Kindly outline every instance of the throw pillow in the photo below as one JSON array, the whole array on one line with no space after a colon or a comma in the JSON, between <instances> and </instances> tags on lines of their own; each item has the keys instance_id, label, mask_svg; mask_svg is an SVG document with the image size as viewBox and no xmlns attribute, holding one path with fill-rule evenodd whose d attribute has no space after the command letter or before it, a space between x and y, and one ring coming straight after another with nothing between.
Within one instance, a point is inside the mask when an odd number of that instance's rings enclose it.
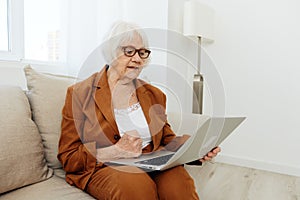
<instances>
[{"instance_id":1,"label":"throw pillow","mask_svg":"<svg viewBox=\"0 0 300 200\"><path fill-rule=\"evenodd\" d=\"M52 169L61 168L61 165L57 158L59 137L60 137L61 125L61 121L62 117L61 114L65 99L67 89L71 84L75 83L76 79L74 78L63 76L58 76L46 74L38 73L28 65L24 69L27 82L28 92L27 96L28 96L31 106L34 121L37 125L39 130L42 137L45 150L45 156L48 164Z\"/></svg>"},{"instance_id":2,"label":"throw pillow","mask_svg":"<svg viewBox=\"0 0 300 200\"><path fill-rule=\"evenodd\" d=\"M23 186L41 181L50 178L54 171L48 168L44 156L44 151L41 137L35 124L32 120L30 106L27 98L21 88L14 86L0 86L0 139L0 194Z\"/></svg>"}]
</instances>

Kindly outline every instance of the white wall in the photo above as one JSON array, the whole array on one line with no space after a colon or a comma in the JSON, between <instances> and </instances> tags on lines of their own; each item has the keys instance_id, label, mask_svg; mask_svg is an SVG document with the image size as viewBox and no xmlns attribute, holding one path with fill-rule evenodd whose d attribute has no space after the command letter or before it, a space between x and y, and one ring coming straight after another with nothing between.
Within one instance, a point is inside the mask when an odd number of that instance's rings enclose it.
<instances>
[{"instance_id":1,"label":"white wall","mask_svg":"<svg viewBox=\"0 0 300 200\"><path fill-rule=\"evenodd\" d=\"M37 63L32 63L25 61L2 61L0 58L0 85L13 85L18 86L25 90L27 89L25 75L23 69L26 65L30 64L33 68L40 72L44 72L48 73L65 75L69 75L69 72L67 68L63 65L56 65L41 63L35 62Z\"/></svg>"},{"instance_id":2,"label":"white wall","mask_svg":"<svg viewBox=\"0 0 300 200\"><path fill-rule=\"evenodd\" d=\"M226 96L226 115L240 115L247 116L247 119L222 146L223 150L217 160L225 162L300 176L300 160L297 155L300 150L300 124L298 120L300 112L300 88L298 81L300 74L300 62L299 58L300 46L300 28L299 24L300 14L297 10L300 6L300 2L295 0L266 0L262 1L256 0L248 0L244 1L232 0L221 1L213 0L201 0L216 10L215 43L205 45L205 49L212 59L222 78Z\"/></svg>"},{"instance_id":3,"label":"white wall","mask_svg":"<svg viewBox=\"0 0 300 200\"><path fill-rule=\"evenodd\" d=\"M0 85L12 85L21 87L22 89L26 89L26 82L24 73L22 70L23 65L21 63L13 62L8 62L0 61Z\"/></svg>"},{"instance_id":4,"label":"white wall","mask_svg":"<svg viewBox=\"0 0 300 200\"><path fill-rule=\"evenodd\" d=\"M192 112L192 106L191 102L192 96L192 89L193 75L195 71L189 62L195 62L197 53L196 52L196 44L191 41L187 41L188 38L186 38L182 35L183 19L183 5L186 0L178 0L176 1L168 1L168 27L169 33L168 44L168 48L171 52L176 51L180 55L169 53L168 56L167 63L169 71L167 75L167 84L170 89L167 93L168 101L168 110L174 112Z\"/></svg>"},{"instance_id":5,"label":"white wall","mask_svg":"<svg viewBox=\"0 0 300 200\"><path fill-rule=\"evenodd\" d=\"M213 63L221 77L225 94L225 115L236 115L247 116L247 120L222 144L223 151L217 160L222 162L262 169L283 173L300 176L300 162L296 153L300 151L300 137L299 133L300 125L297 121L300 110L298 103L300 99L300 88L296 81L300 77L299 60L296 55L300 50L300 28L297 21L300 17L300 13L296 9L300 7L300 2L295 0L281 1L277 0L273 1L269 0L260 1L256 0L241 1L233 0L222 1L210 0L198 0L209 5L216 11L215 38L214 44L203 44L205 57L202 57L202 69L205 76L209 70L207 65ZM180 32L182 31L182 10L185 0L169 1L168 20L168 28ZM193 71L189 71L187 63L173 56L168 56L168 65L187 78L187 82L191 85ZM189 91L183 91L180 83L172 83L172 88L179 88L175 92L183 105L182 112L191 110L192 97ZM206 88L205 96L204 114L210 114L214 111L211 96ZM170 110L178 110L176 103L172 102ZM179 40L178 44L185 50L187 44L181 44ZM184 56L190 56L191 52L187 52ZM172 76L168 75L168 81L172 80ZM206 87L211 86L206 82Z\"/></svg>"}]
</instances>

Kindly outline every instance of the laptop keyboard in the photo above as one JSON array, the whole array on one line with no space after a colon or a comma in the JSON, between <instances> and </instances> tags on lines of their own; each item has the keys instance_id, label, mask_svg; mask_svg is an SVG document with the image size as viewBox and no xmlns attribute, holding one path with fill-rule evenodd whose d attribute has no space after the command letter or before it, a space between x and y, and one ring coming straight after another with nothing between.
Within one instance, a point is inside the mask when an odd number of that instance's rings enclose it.
<instances>
[{"instance_id":1,"label":"laptop keyboard","mask_svg":"<svg viewBox=\"0 0 300 200\"><path fill-rule=\"evenodd\" d=\"M156 166L162 165L168 162L168 160L175 154L170 154L166 155L154 158L141 161L135 162L136 163L142 164L153 165L158 165Z\"/></svg>"}]
</instances>

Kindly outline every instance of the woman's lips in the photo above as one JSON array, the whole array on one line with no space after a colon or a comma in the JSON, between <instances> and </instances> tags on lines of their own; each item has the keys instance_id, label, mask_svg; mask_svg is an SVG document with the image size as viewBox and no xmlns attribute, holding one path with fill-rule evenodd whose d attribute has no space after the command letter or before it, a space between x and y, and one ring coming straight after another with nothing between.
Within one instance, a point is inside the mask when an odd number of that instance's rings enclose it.
<instances>
[{"instance_id":1,"label":"woman's lips","mask_svg":"<svg viewBox=\"0 0 300 200\"><path fill-rule=\"evenodd\" d=\"M127 66L127 68L134 69L139 69L139 67L129 66Z\"/></svg>"}]
</instances>

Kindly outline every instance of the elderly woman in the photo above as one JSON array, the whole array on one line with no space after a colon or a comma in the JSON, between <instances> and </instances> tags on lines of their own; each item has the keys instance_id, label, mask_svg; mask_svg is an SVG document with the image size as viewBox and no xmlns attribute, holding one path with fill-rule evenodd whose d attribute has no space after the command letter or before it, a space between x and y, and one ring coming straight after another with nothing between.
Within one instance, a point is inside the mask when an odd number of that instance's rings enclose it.
<instances>
[{"instance_id":1,"label":"elderly woman","mask_svg":"<svg viewBox=\"0 0 300 200\"><path fill-rule=\"evenodd\" d=\"M166 95L157 88L137 78L148 61L151 52L148 48L147 38L140 28L132 24L121 22L113 26L104 49L104 54L110 62L101 71L78 83L68 88L65 103L63 110L62 128L59 146L58 158L61 162L66 173L66 180L69 184L74 185L98 199L148 200L163 199L177 200L199 199L192 179L182 165L163 171L147 172L135 167L123 166L109 166L105 162L113 159L139 157L141 154L159 150L166 147L176 137L167 121L165 112L166 104ZM220 148L216 148L200 160L203 161L209 160L219 152Z\"/></svg>"}]
</instances>

